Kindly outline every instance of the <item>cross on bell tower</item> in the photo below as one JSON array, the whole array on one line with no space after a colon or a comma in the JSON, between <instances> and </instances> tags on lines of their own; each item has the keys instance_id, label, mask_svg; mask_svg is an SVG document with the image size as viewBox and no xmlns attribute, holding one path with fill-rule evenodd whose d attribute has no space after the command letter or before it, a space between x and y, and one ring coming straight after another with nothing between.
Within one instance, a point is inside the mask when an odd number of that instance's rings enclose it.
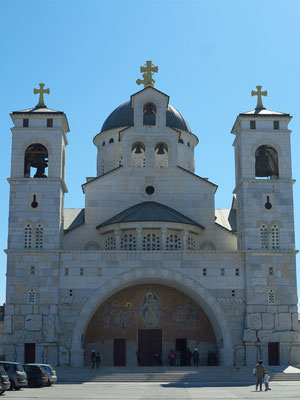
<instances>
[{"instance_id":1,"label":"cross on bell tower","mask_svg":"<svg viewBox=\"0 0 300 400\"><path fill-rule=\"evenodd\" d=\"M257 91L252 90L251 92L251 96L255 96L256 95L258 96L257 100L257 104L256 109L264 109L264 107L262 101L262 96L267 96L267 91L261 91L262 86L258 85L257 87L256 85Z\"/></svg>"},{"instance_id":2,"label":"cross on bell tower","mask_svg":"<svg viewBox=\"0 0 300 400\"><path fill-rule=\"evenodd\" d=\"M50 94L50 88L44 89L45 84L43 83L39 83L40 89L38 89L34 88L34 94L38 94L39 92L39 101L37 105L36 104L36 108L46 108L46 106L44 102L44 93L49 94Z\"/></svg>"},{"instance_id":3,"label":"cross on bell tower","mask_svg":"<svg viewBox=\"0 0 300 400\"><path fill-rule=\"evenodd\" d=\"M155 81L152 77L155 72L158 72L158 67L153 65L151 60L148 61L147 60L145 65L140 67L140 72L144 72L143 73L142 75L144 79L143 80L139 79L135 82L139 85L142 84L144 84L144 88L149 87L154 87Z\"/></svg>"}]
</instances>

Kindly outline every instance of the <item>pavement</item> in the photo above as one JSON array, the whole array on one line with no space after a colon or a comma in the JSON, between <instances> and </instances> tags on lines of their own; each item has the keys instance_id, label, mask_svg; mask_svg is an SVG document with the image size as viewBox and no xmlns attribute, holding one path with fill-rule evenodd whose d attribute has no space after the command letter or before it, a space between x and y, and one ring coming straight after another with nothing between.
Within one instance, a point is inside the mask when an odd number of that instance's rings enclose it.
<instances>
[{"instance_id":1,"label":"pavement","mask_svg":"<svg viewBox=\"0 0 300 400\"><path fill-rule=\"evenodd\" d=\"M3 400L43 399L44 400L90 400L94 399L105 400L179 400L198 400L233 399L245 400L254 399L280 399L299 400L300 396L300 382L277 382L271 383L271 391L266 392L255 391L254 385L229 384L220 386L215 386L210 382L207 386L203 383L135 383L115 383L92 383L70 384L57 384L50 387L38 388L26 388L19 391L8 391L0 397Z\"/></svg>"}]
</instances>

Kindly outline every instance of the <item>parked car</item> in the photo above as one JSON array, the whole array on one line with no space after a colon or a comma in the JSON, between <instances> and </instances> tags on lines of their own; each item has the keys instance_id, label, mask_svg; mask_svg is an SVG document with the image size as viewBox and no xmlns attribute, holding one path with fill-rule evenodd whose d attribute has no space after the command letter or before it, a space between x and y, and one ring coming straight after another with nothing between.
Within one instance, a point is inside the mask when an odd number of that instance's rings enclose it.
<instances>
[{"instance_id":1,"label":"parked car","mask_svg":"<svg viewBox=\"0 0 300 400\"><path fill-rule=\"evenodd\" d=\"M0 366L2 366L6 372L9 378L10 382L10 389L20 390L23 387L27 386L28 382L26 373L23 368L22 364L18 363L19 362L0 361Z\"/></svg>"},{"instance_id":2,"label":"parked car","mask_svg":"<svg viewBox=\"0 0 300 400\"><path fill-rule=\"evenodd\" d=\"M10 388L10 383L9 378L6 372L2 366L0 366L0 395L4 393L4 392Z\"/></svg>"},{"instance_id":3,"label":"parked car","mask_svg":"<svg viewBox=\"0 0 300 400\"><path fill-rule=\"evenodd\" d=\"M45 369L43 367L35 365L25 364L23 366L28 378L28 386L31 387L37 387L46 386L48 381L48 376Z\"/></svg>"},{"instance_id":4,"label":"parked car","mask_svg":"<svg viewBox=\"0 0 300 400\"><path fill-rule=\"evenodd\" d=\"M57 377L55 369L49 364L35 363L30 364L32 363L26 365L35 365L44 367L48 376L48 380L47 385L50 386L54 383L57 382Z\"/></svg>"}]
</instances>

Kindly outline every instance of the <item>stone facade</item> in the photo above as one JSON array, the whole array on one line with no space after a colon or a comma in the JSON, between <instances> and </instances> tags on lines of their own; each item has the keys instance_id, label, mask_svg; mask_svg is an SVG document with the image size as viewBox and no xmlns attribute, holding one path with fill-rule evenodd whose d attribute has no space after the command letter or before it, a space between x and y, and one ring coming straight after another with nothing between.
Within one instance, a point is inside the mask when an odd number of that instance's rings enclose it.
<instances>
[{"instance_id":1,"label":"stone facade","mask_svg":"<svg viewBox=\"0 0 300 400\"><path fill-rule=\"evenodd\" d=\"M205 354L209 349L217 353L220 365L252 365L259 358L275 363L271 351L278 352L276 362L298 364L300 359L300 344L298 326L293 204L290 147L289 115L263 110L257 113L240 114L233 127L236 164L235 198L231 210L215 210L214 199L216 185L194 174L194 148L199 142L179 113L168 105L169 97L154 88L147 88L131 96L132 123L116 111L106 120L112 125L95 136L94 143L97 148L97 175L82 185L85 196L85 209L64 209L63 198L67 190L64 177L68 124L65 114L45 108L25 110L11 114L14 125L10 185L9 233L7 255L7 292L1 353L8 359L24 361L24 345L35 343L35 360L58 365L80 366L88 362L92 346L104 353L105 365L113 365L114 339L126 340L126 365L136 364L139 329L161 329L163 359L166 364L169 348L176 347L176 339L186 339L187 346L200 348L202 365L206 362ZM31 144L39 144L47 149L47 177L24 176L24 160ZM280 172L270 179L256 177L257 149L261 146L271 147L271 166ZM149 292L154 312L159 303L162 310L151 325L142 320L142 301ZM186 320L186 329L180 329L180 311L184 305L195 316ZM155 106L154 124L145 124L145 106L150 103ZM119 321L116 326L107 326L108 310ZM127 325L121 321L128 314L135 315L134 323ZM194 320L201 320L192 336L191 329ZM168 326L166 309L173 317ZM31 160L42 155L36 152Z\"/></svg>"}]
</instances>

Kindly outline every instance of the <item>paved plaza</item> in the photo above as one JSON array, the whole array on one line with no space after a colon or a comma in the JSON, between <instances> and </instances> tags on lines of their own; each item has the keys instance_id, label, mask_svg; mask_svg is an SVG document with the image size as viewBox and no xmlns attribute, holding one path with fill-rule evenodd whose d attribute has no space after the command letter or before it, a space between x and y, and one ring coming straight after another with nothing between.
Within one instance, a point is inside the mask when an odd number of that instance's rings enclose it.
<instances>
[{"instance_id":1,"label":"paved plaza","mask_svg":"<svg viewBox=\"0 0 300 400\"><path fill-rule=\"evenodd\" d=\"M95 383L73 384L58 384L54 386L37 389L26 388L18 392L12 391L7 391L2 397L2 399L11 399L15 400L26 399L63 400L67 399L78 400L100 399L111 400L131 400L170 399L174 400L199 399L203 400L210 399L262 399L260 398L299 400L300 388L300 382L271 382L272 391L266 392L256 392L254 386L225 386L219 387L193 383L187 384L165 383Z\"/></svg>"}]
</instances>

